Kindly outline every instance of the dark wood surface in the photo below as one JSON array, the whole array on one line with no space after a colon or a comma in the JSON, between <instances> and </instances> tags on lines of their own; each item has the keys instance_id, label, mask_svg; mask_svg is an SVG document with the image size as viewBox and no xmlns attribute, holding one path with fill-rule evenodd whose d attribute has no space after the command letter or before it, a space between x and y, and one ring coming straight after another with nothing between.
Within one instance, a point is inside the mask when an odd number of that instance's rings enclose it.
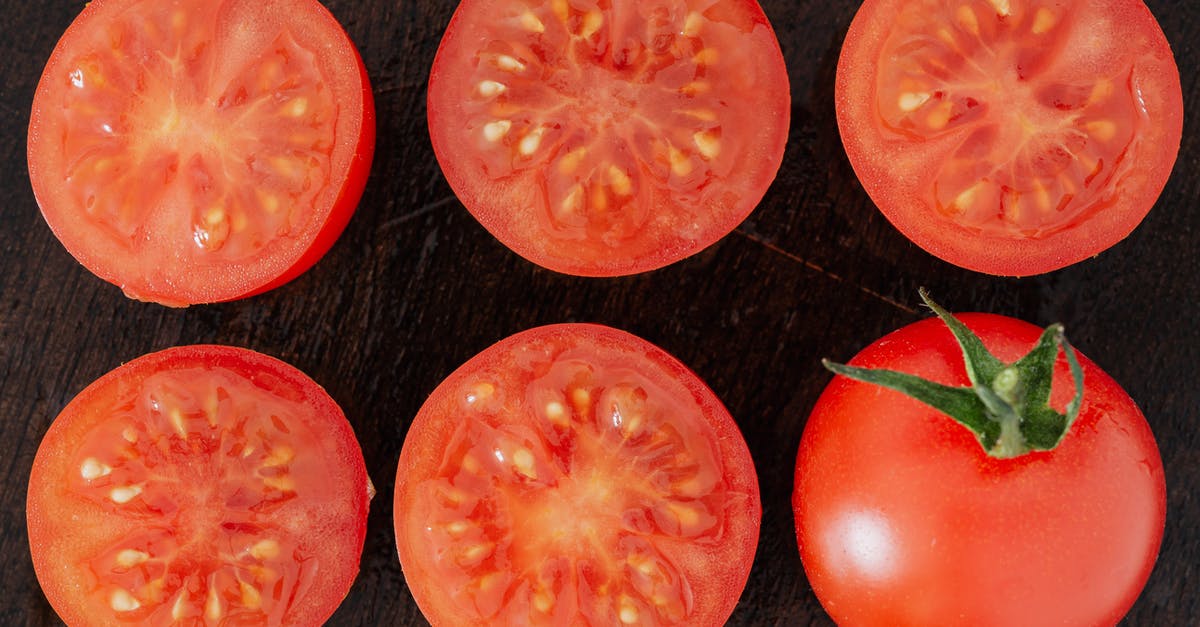
<instances>
[{"instance_id":1,"label":"dark wood surface","mask_svg":"<svg viewBox=\"0 0 1200 627\"><path fill-rule=\"evenodd\" d=\"M425 81L437 44L456 3L441 0L331 0L326 3L358 44L373 80L378 110L378 146L372 175L360 207L342 238L313 270L281 289L244 301L178 310L132 301L79 266L46 228L30 191L24 157L30 102L42 67L57 39L84 2L0 0L6 33L0 40L0 190L0 625L58 623L35 582L23 519L26 484L36 447L57 412L88 383L126 360L173 345L206 342L240 345L282 358L313 376L341 404L360 437L369 472L379 490L371 512L360 578L331 622L338 625L425 624L403 581L393 545L391 495L397 458L411 417L440 380L476 352L512 333L548 322L595 321L631 331L665 348L696 370L725 402L745 434L759 471L764 512L760 545L748 586L730 622L737 625L831 625L807 584L797 555L789 502L795 454L808 411L830 377L818 366L820 356L846 358L880 335L927 315L917 309L916 287L924 285L951 310L999 312L1041 324L1063 321L1075 345L1109 372L1138 401L1157 436L1167 474L1169 515L1160 559L1142 596L1125 621L1131 625L1195 625L1200 612L1200 329L1195 321L1200 295L1200 133L1186 132L1175 171L1155 210L1129 239L1097 258L1050 275L1025 279L992 278L958 269L927 255L894 230L870 203L846 161L835 126L832 93L837 54L857 1L764 0L788 61L793 100L791 136L782 170L760 207L737 231L700 255L659 271L630 278L591 280L553 274L517 258L483 230L455 199L433 158L425 123ZM1174 48L1182 75L1189 132L1200 104L1200 4L1186 1L1148 1Z\"/></svg>"}]
</instances>

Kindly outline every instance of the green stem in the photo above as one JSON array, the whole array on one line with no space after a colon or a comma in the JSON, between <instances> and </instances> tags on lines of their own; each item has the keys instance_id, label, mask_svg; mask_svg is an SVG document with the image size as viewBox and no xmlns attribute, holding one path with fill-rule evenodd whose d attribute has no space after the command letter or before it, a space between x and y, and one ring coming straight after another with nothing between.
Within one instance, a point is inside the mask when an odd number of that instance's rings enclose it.
<instances>
[{"instance_id":1,"label":"green stem","mask_svg":"<svg viewBox=\"0 0 1200 627\"><path fill-rule=\"evenodd\" d=\"M925 302L948 326L962 350L966 369L971 385L964 387L947 386L912 375L895 371L859 368L823 361L824 365L834 373L899 391L944 413L972 431L988 454L998 458L1012 458L1037 450L1051 450L1059 444L1078 415L1083 395L1083 373L1074 350L1066 339L1061 325L1055 324L1046 329L1033 349L1018 361L1010 364L1003 363L988 351L978 336L952 315L933 302L923 288L919 292ZM1054 365L1060 348L1066 356L1075 388L1075 397L1068 403L1066 414L1055 411L1049 404Z\"/></svg>"}]
</instances>

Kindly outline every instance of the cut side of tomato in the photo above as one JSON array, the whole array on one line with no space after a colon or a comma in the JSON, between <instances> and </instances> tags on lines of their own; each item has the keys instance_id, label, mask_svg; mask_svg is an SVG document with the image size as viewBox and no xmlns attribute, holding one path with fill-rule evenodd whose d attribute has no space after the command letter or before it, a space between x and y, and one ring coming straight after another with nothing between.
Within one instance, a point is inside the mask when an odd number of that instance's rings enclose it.
<instances>
[{"instance_id":1,"label":"cut side of tomato","mask_svg":"<svg viewBox=\"0 0 1200 627\"><path fill-rule=\"evenodd\" d=\"M756 547L762 508L750 453L727 411L695 375L660 349L624 332L596 325L559 325L538 328L510 337L473 358L435 390L412 425L401 455L395 497L397 545L408 584L421 609L434 625L555 624L721 625L728 618L745 585Z\"/></svg>"},{"instance_id":2,"label":"cut side of tomato","mask_svg":"<svg viewBox=\"0 0 1200 627\"><path fill-rule=\"evenodd\" d=\"M1170 48L1152 14L1140 0L1091 0L1069 3L1040 0L969 0L965 2L869 0L860 10L848 34L839 64L837 87L838 118L847 153L866 190L889 219L916 244L954 264L992 274L1023 275L1047 272L1095 255L1126 237L1154 205L1174 165L1182 130L1182 99L1178 73Z\"/></svg>"},{"instance_id":3,"label":"cut side of tomato","mask_svg":"<svg viewBox=\"0 0 1200 627\"><path fill-rule=\"evenodd\" d=\"M64 34L49 61L35 95L29 135L29 169L35 193L46 220L64 245L81 263L134 298L176 305L231 300L264 291L295 278L319 259L338 237L359 202L375 145L373 101L362 60L337 21L316 0L276 0L271 2L188 0L167 3L148 0L98 0L90 3Z\"/></svg>"},{"instance_id":4,"label":"cut side of tomato","mask_svg":"<svg viewBox=\"0 0 1200 627\"><path fill-rule=\"evenodd\" d=\"M429 127L436 155L452 188L471 213L506 246L535 263L568 274L599 276L631 274L664 266L701 250L730 232L760 201L780 166L788 131L791 97L782 55L772 29L754 0L465 0L456 11L435 60L429 84Z\"/></svg>"},{"instance_id":5,"label":"cut side of tomato","mask_svg":"<svg viewBox=\"0 0 1200 627\"><path fill-rule=\"evenodd\" d=\"M80 393L57 417L38 450L31 475L27 504L29 539L36 573L49 602L70 625L115 625L320 624L336 609L356 577L365 534L368 504L373 492L355 435L338 406L315 382L285 363L251 351L221 346L194 346L166 350L137 359L107 374Z\"/></svg>"}]
</instances>

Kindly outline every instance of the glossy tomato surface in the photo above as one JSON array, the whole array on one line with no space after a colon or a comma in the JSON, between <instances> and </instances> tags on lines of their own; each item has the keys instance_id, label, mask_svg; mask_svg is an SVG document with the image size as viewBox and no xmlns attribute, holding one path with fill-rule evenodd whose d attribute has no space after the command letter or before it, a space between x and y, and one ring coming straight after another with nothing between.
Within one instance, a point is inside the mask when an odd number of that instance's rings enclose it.
<instances>
[{"instance_id":1,"label":"glossy tomato surface","mask_svg":"<svg viewBox=\"0 0 1200 627\"><path fill-rule=\"evenodd\" d=\"M750 454L733 420L713 393L689 370L662 350L628 333L597 325L569 324L536 328L505 339L465 363L434 391L411 426L400 458L395 495L395 525L399 555L408 585L425 616L436 626L497 625L723 625L746 583L755 552L761 515L758 485Z\"/></svg>"},{"instance_id":2,"label":"glossy tomato surface","mask_svg":"<svg viewBox=\"0 0 1200 627\"><path fill-rule=\"evenodd\" d=\"M530 261L560 272L591 276L625 275L655 269L696 253L726 235L757 206L780 166L789 128L790 90L782 55L770 24L755 0L464 0L455 12L440 46L429 80L428 121L435 153L449 183L464 205L501 242Z\"/></svg>"},{"instance_id":3,"label":"glossy tomato surface","mask_svg":"<svg viewBox=\"0 0 1200 627\"><path fill-rule=\"evenodd\" d=\"M91 384L64 408L40 444L30 477L27 504L29 541L36 573L47 599L68 625L320 625L338 607L356 577L364 540L369 499L373 493L355 435L338 406L316 383L286 363L245 349L217 346L188 346L150 354L123 365Z\"/></svg>"},{"instance_id":4,"label":"glossy tomato surface","mask_svg":"<svg viewBox=\"0 0 1200 627\"><path fill-rule=\"evenodd\" d=\"M858 12L846 36L838 66L836 88L837 117L847 154L864 188L886 216L901 232L927 251L953 264L989 274L1017 276L1045 273L1096 255L1125 238L1155 204L1175 163L1182 132L1183 109L1179 74L1170 47L1153 15L1141 0L1080 0L1072 3L1043 0L867 0Z\"/></svg>"},{"instance_id":5,"label":"glossy tomato surface","mask_svg":"<svg viewBox=\"0 0 1200 627\"><path fill-rule=\"evenodd\" d=\"M175 306L230 300L265 291L295 278L323 256L349 221L365 185L374 147L374 106L366 72L357 51L333 16L317 0L97 0L90 2L63 35L47 63L34 98L28 141L29 174L42 214L62 243L84 266L131 297Z\"/></svg>"},{"instance_id":6,"label":"glossy tomato surface","mask_svg":"<svg viewBox=\"0 0 1200 627\"><path fill-rule=\"evenodd\" d=\"M1165 521L1164 471L1154 438L1142 414L1119 385L1081 354L1085 392L1079 416L1057 449L1006 459L989 458L971 432L945 415L897 392L838 376L821 395L805 427L797 461L793 502L800 553L808 579L825 609L840 625L1087 626L1116 624L1136 600L1155 562ZM903 371L946 385L968 385L961 350L944 323L932 318L902 328L864 349L850 365ZM1022 321L997 315L973 314L959 316L999 359L1011 364L1037 343L1041 330ZM1051 405L1061 412L1075 391L1061 352L1054 373Z\"/></svg>"}]
</instances>

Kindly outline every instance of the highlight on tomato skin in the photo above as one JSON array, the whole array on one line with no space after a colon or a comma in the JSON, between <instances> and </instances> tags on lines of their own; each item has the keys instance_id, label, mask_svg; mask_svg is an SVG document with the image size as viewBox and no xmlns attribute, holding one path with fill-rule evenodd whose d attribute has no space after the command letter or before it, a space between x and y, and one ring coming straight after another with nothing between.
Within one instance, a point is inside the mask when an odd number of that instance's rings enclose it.
<instances>
[{"instance_id":1,"label":"highlight on tomato skin","mask_svg":"<svg viewBox=\"0 0 1200 627\"><path fill-rule=\"evenodd\" d=\"M1179 72L1169 44L1153 14L1141 0L1080 0L1067 3L1041 0L865 0L853 20L839 58L835 90L838 123L846 153L865 190L889 221L916 245L951 264L993 275L1026 276L1049 272L1094 257L1129 236L1155 204L1172 171L1182 136L1183 104Z\"/></svg>"},{"instance_id":2,"label":"highlight on tomato skin","mask_svg":"<svg viewBox=\"0 0 1200 627\"><path fill-rule=\"evenodd\" d=\"M136 299L176 306L234 300L271 290L301 275L327 252L352 217L363 192L373 156L375 135L374 102L365 65L344 29L318 0L178 0L98 0L88 3L55 46L35 93L28 136L29 175L40 210L57 238L84 267Z\"/></svg>"},{"instance_id":3,"label":"highlight on tomato skin","mask_svg":"<svg viewBox=\"0 0 1200 627\"><path fill-rule=\"evenodd\" d=\"M685 366L647 341L609 327L586 324L564 324L535 328L512 336L477 354L440 384L422 407L407 433L398 465L394 507L397 548L407 584L423 614L435 626L615 624L714 626L725 624L745 586L757 544L762 509L753 462L735 423L715 395Z\"/></svg>"},{"instance_id":4,"label":"highlight on tomato skin","mask_svg":"<svg viewBox=\"0 0 1200 627\"><path fill-rule=\"evenodd\" d=\"M1083 384L1082 405L1058 446L1006 458L989 455L978 436L948 415L892 389L836 375L825 389L808 417L797 456L793 508L800 555L807 579L821 605L840 626L1060 625L1086 627L1117 624L1135 602L1150 576L1161 544L1166 516L1166 488L1162 461L1149 424L1129 395L1095 363L1077 353ZM906 326L870 344L848 363L855 368L901 372L954 388L970 385L961 348L942 321L928 319ZM1012 364L1030 352L1043 332L1027 322L988 313L957 316L1003 364ZM1054 358L1048 406L1070 416L1069 404L1077 389L1065 354Z\"/></svg>"},{"instance_id":5,"label":"highlight on tomato skin","mask_svg":"<svg viewBox=\"0 0 1200 627\"><path fill-rule=\"evenodd\" d=\"M768 19L755 0L466 0L458 5L438 50L429 79L428 118L432 146L448 183L466 208L500 242L529 261L558 272L584 276L620 276L653 270L697 253L728 234L757 207L781 165L790 122L790 88L782 54Z\"/></svg>"},{"instance_id":6,"label":"highlight on tomato skin","mask_svg":"<svg viewBox=\"0 0 1200 627\"><path fill-rule=\"evenodd\" d=\"M101 377L78 394L57 417L40 443L30 475L26 505L29 543L34 568L45 596L62 620L73 626L204 624L261 624L320 625L335 611L355 580L365 537L369 502L374 493L355 434L337 404L319 385L290 365L254 351L225 346L175 347L134 359Z\"/></svg>"}]
</instances>

